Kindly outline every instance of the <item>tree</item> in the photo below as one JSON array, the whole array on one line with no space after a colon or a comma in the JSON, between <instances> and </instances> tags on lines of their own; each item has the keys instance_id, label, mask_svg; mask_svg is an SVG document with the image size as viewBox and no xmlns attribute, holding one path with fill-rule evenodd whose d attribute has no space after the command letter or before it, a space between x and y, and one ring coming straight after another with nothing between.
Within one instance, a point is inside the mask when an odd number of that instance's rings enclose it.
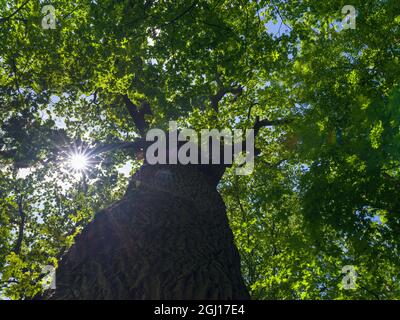
<instances>
[{"instance_id":1,"label":"tree","mask_svg":"<svg viewBox=\"0 0 400 320\"><path fill-rule=\"evenodd\" d=\"M56 17L55 29L43 28L42 2L30 0L0 4L0 95L2 127L0 133L0 267L2 295L11 298L30 298L42 292L43 265L60 265L57 274L60 286L54 297L133 298L246 298L248 290L253 298L293 299L316 298L399 298L399 202L395 196L399 185L399 35L400 8L397 0L353 1L357 11L356 29L341 30L343 1L166 1L81 1L77 4L61 0L53 4ZM141 139L149 128L167 129L169 120L176 120L181 128L257 128L255 171L249 176L235 176L234 168L175 166L161 167L143 165ZM67 162L73 152L89 153L90 160L85 172L71 172ZM341 269L346 265L353 265L357 273L356 290L343 290ZM118 169L129 161L135 175L128 180ZM233 238L241 256L240 264Z\"/></svg>"}]
</instances>

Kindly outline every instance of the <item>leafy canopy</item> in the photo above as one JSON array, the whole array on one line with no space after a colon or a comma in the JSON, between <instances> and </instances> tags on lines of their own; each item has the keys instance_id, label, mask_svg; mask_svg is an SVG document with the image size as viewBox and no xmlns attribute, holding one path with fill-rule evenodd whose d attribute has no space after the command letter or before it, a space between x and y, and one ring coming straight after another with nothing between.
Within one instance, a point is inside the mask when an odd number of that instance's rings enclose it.
<instances>
[{"instance_id":1,"label":"leafy canopy","mask_svg":"<svg viewBox=\"0 0 400 320\"><path fill-rule=\"evenodd\" d=\"M239 177L228 171L219 187L227 204L229 217L242 258L244 277L254 298L283 299L400 298L399 260L400 204L397 194L400 184L399 162L400 156L400 90L399 45L400 3L396 0L353 0L357 12L356 29L343 30L341 9L347 3L338 0L248 1L234 0L152 1L106 0L54 1L56 29L42 29L43 6L50 3L36 0L1 1L0 11L0 183L0 294L13 299L28 298L40 291L43 265L57 265L58 258L72 243L75 235L93 218L94 214L122 196L128 180L120 169L126 162L133 172L141 162L122 150L92 155L88 170L76 174L66 165L68 156L75 150L95 148L99 144L133 141L139 135L121 98L125 95L138 104L145 99L154 111L147 119L151 127L165 128L170 120L177 120L181 126L197 128L250 128L257 116L270 119L293 119L289 124L261 129L256 146L261 150L253 175ZM358 275L355 290L343 290L341 269L346 265L354 265ZM216 109L213 99L222 87L243 86L240 96L225 91Z\"/></svg>"}]
</instances>

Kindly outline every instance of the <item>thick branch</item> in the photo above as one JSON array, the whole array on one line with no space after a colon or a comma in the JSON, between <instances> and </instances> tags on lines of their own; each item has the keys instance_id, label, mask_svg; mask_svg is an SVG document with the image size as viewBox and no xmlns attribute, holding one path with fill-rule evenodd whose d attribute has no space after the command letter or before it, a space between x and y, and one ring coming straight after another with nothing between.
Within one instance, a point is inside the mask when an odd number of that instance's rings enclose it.
<instances>
[{"instance_id":1,"label":"thick branch","mask_svg":"<svg viewBox=\"0 0 400 320\"><path fill-rule=\"evenodd\" d=\"M135 153L143 150L149 145L153 142L149 142L141 139L136 141L130 142L120 142L109 144L102 145L96 148L89 152L89 154L98 154L106 152L108 152L121 149L130 149Z\"/></svg>"},{"instance_id":2,"label":"thick branch","mask_svg":"<svg viewBox=\"0 0 400 320\"><path fill-rule=\"evenodd\" d=\"M146 115L150 115L152 114L149 103L143 100L141 103L140 108L129 99L128 95L123 95L123 99L130 115L133 120L135 125L139 132L142 137L144 137L146 132L148 128L148 124L146 122L145 117Z\"/></svg>"},{"instance_id":3,"label":"thick branch","mask_svg":"<svg viewBox=\"0 0 400 320\"><path fill-rule=\"evenodd\" d=\"M221 80L219 75L217 73L216 81L219 87L219 88L218 92L210 97L211 103L212 108L217 112L218 112L218 104L227 93L231 93L235 95L235 97L237 97L242 94L244 88L240 85L236 86L224 86Z\"/></svg>"},{"instance_id":4,"label":"thick branch","mask_svg":"<svg viewBox=\"0 0 400 320\"><path fill-rule=\"evenodd\" d=\"M26 0L25 2L12 13L8 16L3 18L0 18L0 23L1 23L10 19L18 13L30 0Z\"/></svg>"}]
</instances>

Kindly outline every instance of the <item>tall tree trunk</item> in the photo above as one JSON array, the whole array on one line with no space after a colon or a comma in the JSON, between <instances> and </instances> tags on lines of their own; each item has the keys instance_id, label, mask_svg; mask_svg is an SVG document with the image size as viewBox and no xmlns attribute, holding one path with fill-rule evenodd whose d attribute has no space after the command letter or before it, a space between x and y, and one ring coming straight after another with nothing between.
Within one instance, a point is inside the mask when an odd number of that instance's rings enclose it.
<instances>
[{"instance_id":1,"label":"tall tree trunk","mask_svg":"<svg viewBox=\"0 0 400 320\"><path fill-rule=\"evenodd\" d=\"M61 261L56 274L56 282L57 288L50 299L248 299L249 295L240 272L240 259L226 215L225 204L215 188L225 168L216 166L144 165L135 175L123 199L98 214L76 239L75 243Z\"/></svg>"}]
</instances>

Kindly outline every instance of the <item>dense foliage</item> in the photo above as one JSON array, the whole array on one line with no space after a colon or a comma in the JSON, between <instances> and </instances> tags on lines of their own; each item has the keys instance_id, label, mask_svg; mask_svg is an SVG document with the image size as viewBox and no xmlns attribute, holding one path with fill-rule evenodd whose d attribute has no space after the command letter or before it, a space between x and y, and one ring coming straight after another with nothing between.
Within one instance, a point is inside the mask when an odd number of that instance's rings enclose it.
<instances>
[{"instance_id":1,"label":"dense foliage","mask_svg":"<svg viewBox=\"0 0 400 320\"><path fill-rule=\"evenodd\" d=\"M72 244L74 237L93 217L96 212L121 197L127 184L127 176L119 169L129 162L132 173L141 161L122 150L92 155L86 173L72 172L68 166L68 155L80 149L92 150L98 145L134 140L138 135L121 98L125 93L135 102L148 101L154 114L148 118L151 127L165 128L170 120L177 120L182 127L205 128L251 128L257 116L270 119L291 119L286 124L262 129L255 144L260 151L252 176L238 176L228 171L219 187L227 205L229 218L242 259L244 278L254 299L400 299L400 201L397 195L400 185L400 48L400 2L396 0L355 0L351 3L357 10L356 29L342 29L344 1L334 0L252 1L226 0L159 1L147 0L82 0L76 1L0 0L0 222L0 294L11 299L29 298L41 290L43 265L56 265L60 255ZM358 273L354 289L344 290L342 268L351 264ZM55 29L42 28L43 6L54 5L56 17ZM216 109L213 100L221 88L243 86L241 94L226 93Z\"/></svg>"}]
</instances>

